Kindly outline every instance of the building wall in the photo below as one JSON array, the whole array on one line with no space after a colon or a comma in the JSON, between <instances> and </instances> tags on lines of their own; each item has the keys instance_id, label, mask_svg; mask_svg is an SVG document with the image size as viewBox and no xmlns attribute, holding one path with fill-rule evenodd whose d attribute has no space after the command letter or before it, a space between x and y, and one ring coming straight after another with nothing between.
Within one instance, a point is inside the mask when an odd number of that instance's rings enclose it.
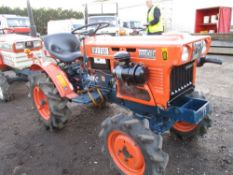
<instances>
[{"instance_id":1,"label":"building wall","mask_svg":"<svg viewBox=\"0 0 233 175\"><path fill-rule=\"evenodd\" d=\"M174 11L173 4L173 0L164 0L159 3L160 10L161 8L162 17L164 25L164 28L165 32L170 31L174 30L173 29L173 15Z\"/></svg>"},{"instance_id":2,"label":"building wall","mask_svg":"<svg viewBox=\"0 0 233 175\"><path fill-rule=\"evenodd\" d=\"M140 21L144 23L146 23L146 18L147 8L144 1L138 2L140 1L131 1L121 0L117 0L117 1L119 5L119 15L120 19L125 20L136 20Z\"/></svg>"},{"instance_id":3,"label":"building wall","mask_svg":"<svg viewBox=\"0 0 233 175\"><path fill-rule=\"evenodd\" d=\"M232 7L233 9L233 0L197 0L193 1L183 0L173 0L173 11L172 28L174 31L189 32L194 32L195 22L195 17L196 9L203 8L213 7L222 6ZM231 23L233 26L233 13L232 16L232 23Z\"/></svg>"}]
</instances>

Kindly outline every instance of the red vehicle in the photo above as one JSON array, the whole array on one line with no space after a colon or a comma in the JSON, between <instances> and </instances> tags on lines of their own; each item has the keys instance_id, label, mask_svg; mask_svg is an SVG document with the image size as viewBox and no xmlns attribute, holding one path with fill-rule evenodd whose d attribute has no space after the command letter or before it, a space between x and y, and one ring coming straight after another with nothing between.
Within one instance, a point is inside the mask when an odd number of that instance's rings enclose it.
<instances>
[{"instance_id":1,"label":"red vehicle","mask_svg":"<svg viewBox=\"0 0 233 175\"><path fill-rule=\"evenodd\" d=\"M16 15L10 15L0 14L0 29L10 29L6 32L10 33L14 33L19 34L29 35L30 31L30 24L29 19L30 18Z\"/></svg>"},{"instance_id":2,"label":"red vehicle","mask_svg":"<svg viewBox=\"0 0 233 175\"><path fill-rule=\"evenodd\" d=\"M116 37L98 35L98 31L110 25L105 23L88 24L75 30L70 34L56 34L44 37L44 42L47 52L58 61L58 64L50 62L32 65L39 71L30 77L31 95L36 114L48 129L60 129L64 127L70 112L67 106L67 102L86 104L94 104L94 106L101 106L106 102L115 103L132 111L129 116L121 114L108 118L103 121L99 135L102 143L102 151L121 174L130 175L163 175L168 162L168 154L162 150L162 133L170 131L180 138L188 139L205 134L210 124L210 103L199 93L195 91L196 69L198 65L202 66L205 62L209 62L221 64L222 61L206 58L211 40L209 36L195 36L178 34L158 36ZM78 40L75 35L79 36Z\"/></svg>"}]
</instances>

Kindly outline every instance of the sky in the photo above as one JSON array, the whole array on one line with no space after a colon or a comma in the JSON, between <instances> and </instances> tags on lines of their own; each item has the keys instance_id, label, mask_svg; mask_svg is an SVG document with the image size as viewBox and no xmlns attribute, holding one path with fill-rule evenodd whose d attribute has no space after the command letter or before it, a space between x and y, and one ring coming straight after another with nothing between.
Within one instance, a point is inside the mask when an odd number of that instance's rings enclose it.
<instances>
[{"instance_id":1,"label":"sky","mask_svg":"<svg viewBox=\"0 0 233 175\"><path fill-rule=\"evenodd\" d=\"M35 8L45 7L50 8L59 8L72 9L79 10L81 7L82 9L82 4L86 4L84 3L95 1L93 0L30 0L32 7ZM26 7L26 0L0 0L0 6L4 6L17 7L23 8ZM144 4L145 2L145 0L114 0L119 3L119 6L127 6L135 4Z\"/></svg>"},{"instance_id":2,"label":"sky","mask_svg":"<svg viewBox=\"0 0 233 175\"><path fill-rule=\"evenodd\" d=\"M87 2L91 0L30 0L31 4L33 8L39 8L43 7L50 8L58 8L73 9L78 10L81 6L81 4ZM5 5L3 6L18 7L22 8L26 7L26 0L0 0L0 6L1 6Z\"/></svg>"},{"instance_id":3,"label":"sky","mask_svg":"<svg viewBox=\"0 0 233 175\"><path fill-rule=\"evenodd\" d=\"M124 8L124 10L120 10L120 18L126 18L134 20L144 21L145 18L146 20L146 16L147 8L146 10L145 0L111 0L118 3L120 9ZM93 2L95 0L30 0L30 1L32 8L39 8L43 7L48 8L57 8L70 9L83 12L84 10L84 4L87 3ZM25 8L26 6L26 1L28 0L0 0L0 6L8 6L14 8L14 7ZM130 14L127 7L129 7L132 6L135 8L131 9L130 10ZM138 11L142 11L139 14Z\"/></svg>"}]
</instances>

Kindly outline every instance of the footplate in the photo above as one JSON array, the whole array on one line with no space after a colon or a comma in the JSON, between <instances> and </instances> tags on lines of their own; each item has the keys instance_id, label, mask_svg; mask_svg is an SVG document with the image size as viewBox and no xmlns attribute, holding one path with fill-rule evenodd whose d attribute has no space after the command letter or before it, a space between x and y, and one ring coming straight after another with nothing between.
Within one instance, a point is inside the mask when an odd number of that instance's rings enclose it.
<instances>
[{"instance_id":1,"label":"footplate","mask_svg":"<svg viewBox=\"0 0 233 175\"><path fill-rule=\"evenodd\" d=\"M72 102L76 103L85 104L89 104L93 103L94 105L98 105L103 103L104 101L104 97L102 93L99 89L94 89L96 90L87 91L83 93L78 94L76 97L72 98Z\"/></svg>"}]
</instances>

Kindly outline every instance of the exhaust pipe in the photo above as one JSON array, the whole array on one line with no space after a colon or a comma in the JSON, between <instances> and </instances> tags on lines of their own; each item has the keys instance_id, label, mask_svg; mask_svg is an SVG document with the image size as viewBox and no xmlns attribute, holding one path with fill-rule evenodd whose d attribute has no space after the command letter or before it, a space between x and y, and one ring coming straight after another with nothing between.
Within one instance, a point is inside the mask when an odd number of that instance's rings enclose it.
<instances>
[{"instance_id":1,"label":"exhaust pipe","mask_svg":"<svg viewBox=\"0 0 233 175\"><path fill-rule=\"evenodd\" d=\"M30 26L31 30L30 35L33 37L37 37L37 31L33 15L32 9L30 3L30 2L31 1L27 0L27 9L28 15L30 22Z\"/></svg>"}]
</instances>

